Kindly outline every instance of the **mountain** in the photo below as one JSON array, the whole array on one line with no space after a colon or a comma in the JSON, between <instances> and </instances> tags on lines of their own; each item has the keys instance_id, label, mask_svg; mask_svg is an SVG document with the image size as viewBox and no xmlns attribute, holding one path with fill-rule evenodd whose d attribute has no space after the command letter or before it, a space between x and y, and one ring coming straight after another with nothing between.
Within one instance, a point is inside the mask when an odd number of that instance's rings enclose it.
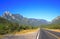
<instances>
[{"instance_id":1,"label":"mountain","mask_svg":"<svg viewBox=\"0 0 60 39\"><path fill-rule=\"evenodd\" d=\"M52 20L52 23L60 23L60 16L58 16Z\"/></svg>"},{"instance_id":2,"label":"mountain","mask_svg":"<svg viewBox=\"0 0 60 39\"><path fill-rule=\"evenodd\" d=\"M27 25L38 26L42 24L48 24L48 21L44 20L45 19L41 19L29 18L23 17L22 15L18 14L12 14L8 11L7 11L1 16L6 19L7 19L12 22L15 22L21 24Z\"/></svg>"}]
</instances>

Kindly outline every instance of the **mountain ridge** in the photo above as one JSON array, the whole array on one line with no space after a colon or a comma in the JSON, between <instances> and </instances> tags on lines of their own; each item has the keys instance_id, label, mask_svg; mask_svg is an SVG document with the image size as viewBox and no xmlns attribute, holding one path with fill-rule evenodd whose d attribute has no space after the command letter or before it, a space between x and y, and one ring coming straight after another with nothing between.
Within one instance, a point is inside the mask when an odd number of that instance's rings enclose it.
<instances>
[{"instance_id":1,"label":"mountain ridge","mask_svg":"<svg viewBox=\"0 0 60 39\"><path fill-rule=\"evenodd\" d=\"M42 24L48 24L48 21L43 19L41 19L29 18L23 17L22 15L18 14L12 14L8 11L4 12L5 13L1 16L4 18L10 20L8 21L16 22L20 24L32 25L33 26L38 26Z\"/></svg>"}]
</instances>

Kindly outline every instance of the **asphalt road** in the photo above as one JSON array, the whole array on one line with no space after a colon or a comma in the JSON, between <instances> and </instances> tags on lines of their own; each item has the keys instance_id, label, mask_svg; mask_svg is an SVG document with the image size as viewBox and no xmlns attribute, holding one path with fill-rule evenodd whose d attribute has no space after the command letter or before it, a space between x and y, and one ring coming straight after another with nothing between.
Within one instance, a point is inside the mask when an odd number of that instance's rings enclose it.
<instances>
[{"instance_id":1,"label":"asphalt road","mask_svg":"<svg viewBox=\"0 0 60 39\"><path fill-rule=\"evenodd\" d=\"M48 30L44 29L40 29L38 32L30 33L32 34L20 35L8 35L3 38L0 38L1 39L60 39L60 33ZM37 33L38 33L38 34L37 35Z\"/></svg>"},{"instance_id":2,"label":"asphalt road","mask_svg":"<svg viewBox=\"0 0 60 39\"><path fill-rule=\"evenodd\" d=\"M60 39L60 33L51 31L50 30L40 29L40 31L38 39Z\"/></svg>"}]
</instances>

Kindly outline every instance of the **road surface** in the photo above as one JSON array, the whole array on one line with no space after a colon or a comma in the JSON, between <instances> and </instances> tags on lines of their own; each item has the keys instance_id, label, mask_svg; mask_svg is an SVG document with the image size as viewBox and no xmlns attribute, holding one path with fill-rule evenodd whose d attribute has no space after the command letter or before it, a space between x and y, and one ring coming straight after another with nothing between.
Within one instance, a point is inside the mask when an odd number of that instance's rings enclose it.
<instances>
[{"instance_id":1,"label":"road surface","mask_svg":"<svg viewBox=\"0 0 60 39\"><path fill-rule=\"evenodd\" d=\"M44 29L41 29L37 32L31 33L31 34L19 35L8 35L3 38L0 38L1 39L60 39L60 33L48 30Z\"/></svg>"},{"instance_id":2,"label":"road surface","mask_svg":"<svg viewBox=\"0 0 60 39\"><path fill-rule=\"evenodd\" d=\"M39 34L38 39L60 39L60 33L51 31L50 30L40 29L40 30Z\"/></svg>"}]
</instances>

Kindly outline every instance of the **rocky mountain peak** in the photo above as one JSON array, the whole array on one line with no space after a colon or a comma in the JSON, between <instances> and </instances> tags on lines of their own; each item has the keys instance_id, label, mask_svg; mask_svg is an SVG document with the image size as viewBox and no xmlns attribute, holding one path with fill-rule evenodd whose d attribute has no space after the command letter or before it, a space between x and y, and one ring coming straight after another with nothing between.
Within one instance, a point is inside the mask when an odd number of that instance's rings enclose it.
<instances>
[{"instance_id":1,"label":"rocky mountain peak","mask_svg":"<svg viewBox=\"0 0 60 39\"><path fill-rule=\"evenodd\" d=\"M2 17L6 18L7 19L15 19L15 16L14 18L13 13L12 15L9 11L5 11Z\"/></svg>"},{"instance_id":2,"label":"rocky mountain peak","mask_svg":"<svg viewBox=\"0 0 60 39\"><path fill-rule=\"evenodd\" d=\"M5 11L3 15L4 16L12 16L12 15L9 11Z\"/></svg>"}]
</instances>

